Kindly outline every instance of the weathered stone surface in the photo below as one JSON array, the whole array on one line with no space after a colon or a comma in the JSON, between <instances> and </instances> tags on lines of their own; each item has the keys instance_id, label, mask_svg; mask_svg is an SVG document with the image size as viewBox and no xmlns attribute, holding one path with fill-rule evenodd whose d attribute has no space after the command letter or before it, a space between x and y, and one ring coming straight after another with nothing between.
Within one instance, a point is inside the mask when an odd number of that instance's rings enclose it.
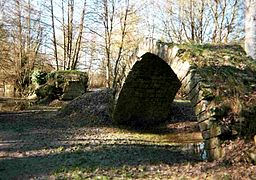
<instances>
[{"instance_id":1,"label":"weathered stone surface","mask_svg":"<svg viewBox=\"0 0 256 180\"><path fill-rule=\"evenodd\" d=\"M216 125L214 122L210 121L209 122L210 124L208 125L207 129L203 131L201 130L202 131L202 135L205 140L209 140L208 139L217 137L221 135L224 130L223 130L221 126Z\"/></svg>"},{"instance_id":2,"label":"weathered stone surface","mask_svg":"<svg viewBox=\"0 0 256 180\"><path fill-rule=\"evenodd\" d=\"M217 159L225 154L221 151L221 142L226 138L230 139L238 135L250 137L255 135L256 98L252 96L248 96L248 94L255 94L256 86L256 77L255 79L256 66L255 61L248 57L241 46L237 45L208 45L184 44L180 45L162 42L155 43L154 39L147 39L146 49L153 53L157 54L169 64L182 83L179 93L180 97L185 97L190 100L197 116L199 126L209 151L208 150L209 159ZM219 138L220 143L215 143ZM230 121L231 118L235 120Z\"/></svg>"},{"instance_id":3,"label":"weathered stone surface","mask_svg":"<svg viewBox=\"0 0 256 180\"><path fill-rule=\"evenodd\" d=\"M142 60L137 62L136 63L129 74L121 91L119 97L115 110L114 115L114 121L119 124L134 126L140 126L147 127L159 123L163 121L168 117L171 105L174 98L177 92L181 86L181 83L169 65L163 60L157 56L151 53L147 53L142 56Z\"/></svg>"},{"instance_id":4,"label":"weathered stone surface","mask_svg":"<svg viewBox=\"0 0 256 180\"><path fill-rule=\"evenodd\" d=\"M221 147L220 148L220 143L217 147L209 150L206 150L208 155L208 160L211 161L219 159L222 157L224 157L225 153Z\"/></svg>"},{"instance_id":5,"label":"weathered stone surface","mask_svg":"<svg viewBox=\"0 0 256 180\"><path fill-rule=\"evenodd\" d=\"M221 145L220 140L218 137L213 137L215 138L210 138L209 140L205 141L205 149L207 150L216 148L220 147L220 143Z\"/></svg>"},{"instance_id":6,"label":"weathered stone surface","mask_svg":"<svg viewBox=\"0 0 256 180\"><path fill-rule=\"evenodd\" d=\"M49 77L46 83L42 85L37 89L36 90L36 94L39 99L54 99L71 100L85 93L87 88L88 77L86 73L78 71L57 71L48 75Z\"/></svg>"},{"instance_id":7,"label":"weathered stone surface","mask_svg":"<svg viewBox=\"0 0 256 180\"><path fill-rule=\"evenodd\" d=\"M79 96L80 96L85 93L85 88L83 84L83 83L80 82L82 81L69 81L64 84L63 93L63 95L61 97L62 100L71 100Z\"/></svg>"}]
</instances>

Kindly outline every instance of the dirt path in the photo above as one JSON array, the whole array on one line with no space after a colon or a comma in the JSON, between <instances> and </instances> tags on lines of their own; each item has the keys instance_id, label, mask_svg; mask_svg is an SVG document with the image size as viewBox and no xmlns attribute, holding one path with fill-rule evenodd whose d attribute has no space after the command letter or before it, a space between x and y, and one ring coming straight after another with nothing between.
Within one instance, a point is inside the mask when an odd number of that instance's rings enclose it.
<instances>
[{"instance_id":1,"label":"dirt path","mask_svg":"<svg viewBox=\"0 0 256 180\"><path fill-rule=\"evenodd\" d=\"M102 125L86 124L86 126L72 121L72 118L68 119L59 119L56 115L56 111L49 110L45 111L36 111L4 113L0 113L0 179L93 179L181 179L192 178L207 179L207 177L233 178L239 172L241 177L249 178L255 176L256 168L253 166L221 166L216 162L210 163L201 160L196 145L202 141L200 133L196 127L196 122L191 119L187 123L185 119L187 110L181 109L178 105L175 110L177 116L165 127L164 131L144 132L131 131L120 128L114 127L108 124Z\"/></svg>"}]
</instances>

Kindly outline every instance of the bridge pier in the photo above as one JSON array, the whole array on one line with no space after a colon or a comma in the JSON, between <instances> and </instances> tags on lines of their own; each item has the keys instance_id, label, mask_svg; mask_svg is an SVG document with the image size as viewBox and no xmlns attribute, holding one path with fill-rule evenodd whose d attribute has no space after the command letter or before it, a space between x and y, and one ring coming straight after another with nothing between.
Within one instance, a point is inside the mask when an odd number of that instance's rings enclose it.
<instances>
[{"instance_id":1,"label":"bridge pier","mask_svg":"<svg viewBox=\"0 0 256 180\"><path fill-rule=\"evenodd\" d=\"M218 120L215 109L216 105L211 100L211 85L205 83L198 73L196 73L196 68L192 64L187 61L183 61L177 56L179 52L179 48L176 46L169 47L166 43L157 42L156 40L146 39L146 42L144 42L140 45L137 56L140 56L148 51L157 55L168 63L176 74L179 79L182 83L181 88L185 95L186 99L190 100L193 107L197 116L198 123L204 140L205 148L207 155L207 160L213 160L221 158L224 154L221 147L221 140L219 137L222 133L222 127L218 124Z\"/></svg>"}]
</instances>

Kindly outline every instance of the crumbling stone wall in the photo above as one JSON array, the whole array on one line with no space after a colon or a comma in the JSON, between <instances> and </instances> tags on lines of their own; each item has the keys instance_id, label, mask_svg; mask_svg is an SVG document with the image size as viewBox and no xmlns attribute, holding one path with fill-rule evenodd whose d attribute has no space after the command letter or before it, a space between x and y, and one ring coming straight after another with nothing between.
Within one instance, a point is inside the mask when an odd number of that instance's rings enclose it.
<instances>
[{"instance_id":1,"label":"crumbling stone wall","mask_svg":"<svg viewBox=\"0 0 256 180\"><path fill-rule=\"evenodd\" d=\"M186 44L177 45L170 43L159 42L156 39L148 38L140 44L135 53L139 57L146 52L150 52L157 55L168 63L177 75L182 84L179 92L187 99L190 100L197 116L199 126L203 137L208 159L217 159L225 155L221 146L223 140L244 134L255 135L255 131L256 99L254 95L256 91L256 77L255 79L256 66L255 61L248 57L241 46L237 45L214 45L204 44L206 45Z\"/></svg>"},{"instance_id":2,"label":"crumbling stone wall","mask_svg":"<svg viewBox=\"0 0 256 180\"><path fill-rule=\"evenodd\" d=\"M157 55L167 62L176 74L182 84L181 88L180 88L183 92L185 97L190 100L195 111L198 121L200 129L201 130L205 145L205 150L207 154L207 158L210 160L219 158L223 156L221 145L221 141L219 137L222 133L222 129L218 122L216 115L213 110L215 108L215 104L209 98L209 93L211 90L211 86L205 83L201 76L196 72L196 68L190 62L182 60L178 57L179 49L177 46L168 46L170 44L160 43L155 40L147 39L145 43L142 43L140 47L139 46L138 56L146 52L150 52Z\"/></svg>"},{"instance_id":3,"label":"crumbling stone wall","mask_svg":"<svg viewBox=\"0 0 256 180\"><path fill-rule=\"evenodd\" d=\"M148 127L152 125L161 123L168 117L170 110L171 105L174 98L181 85L181 83L169 65L163 60L157 56L151 53L147 53L143 55L141 60L136 62L128 76L119 95L117 103L114 114L114 121L119 124L122 124L132 126L137 126Z\"/></svg>"},{"instance_id":4,"label":"crumbling stone wall","mask_svg":"<svg viewBox=\"0 0 256 180\"><path fill-rule=\"evenodd\" d=\"M64 85L63 89L63 93L61 97L62 100L70 100L74 99L79 96L80 96L85 93L86 90L84 84L80 81L76 81L72 80L74 81L67 81Z\"/></svg>"},{"instance_id":5,"label":"crumbling stone wall","mask_svg":"<svg viewBox=\"0 0 256 180\"><path fill-rule=\"evenodd\" d=\"M88 85L88 77L87 73L82 72L78 71L57 71L54 78L58 81L54 82L56 83L56 86L61 88L63 93L60 98L60 99L65 100L71 100L85 93Z\"/></svg>"},{"instance_id":6,"label":"crumbling stone wall","mask_svg":"<svg viewBox=\"0 0 256 180\"><path fill-rule=\"evenodd\" d=\"M170 66L172 67L182 83L182 87L181 88L185 97L190 100L196 114L200 130L202 134L204 141L205 146L204 148L207 154L207 158L210 160L218 159L223 156L223 152L221 146L221 141L219 137L222 133L222 128L217 119L214 112L215 105L211 98L211 93L212 89L211 85L207 84L201 76L197 72L197 68L187 61L182 60L177 56L178 52L178 48L175 46L170 48L164 52L160 51L167 61Z\"/></svg>"},{"instance_id":7,"label":"crumbling stone wall","mask_svg":"<svg viewBox=\"0 0 256 180\"><path fill-rule=\"evenodd\" d=\"M56 99L67 100L71 100L79 96L80 96L86 92L88 80L88 76L87 73L78 71L58 71L51 73L48 75L47 82L44 84L39 86L39 87L36 91L37 96L41 99Z\"/></svg>"}]
</instances>

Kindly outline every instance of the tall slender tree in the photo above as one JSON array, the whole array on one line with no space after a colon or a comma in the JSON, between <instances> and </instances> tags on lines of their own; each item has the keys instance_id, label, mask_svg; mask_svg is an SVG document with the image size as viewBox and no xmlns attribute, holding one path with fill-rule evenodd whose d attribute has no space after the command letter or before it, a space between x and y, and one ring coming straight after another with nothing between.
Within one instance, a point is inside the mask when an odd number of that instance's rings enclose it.
<instances>
[{"instance_id":1,"label":"tall slender tree","mask_svg":"<svg viewBox=\"0 0 256 180\"><path fill-rule=\"evenodd\" d=\"M58 71L59 69L58 55L57 44L56 36L55 27L55 22L54 17L55 19L54 12L53 0L50 1L51 4L50 9L51 13L52 27L53 40L54 48L54 54L56 63L56 67Z\"/></svg>"},{"instance_id":2,"label":"tall slender tree","mask_svg":"<svg viewBox=\"0 0 256 180\"><path fill-rule=\"evenodd\" d=\"M104 43L106 62L106 86L109 87L111 86L111 79L110 81L111 73L111 55L112 41L113 29L115 13L116 9L116 5L114 0L104 0L103 3L103 12L102 17L104 28L104 39L105 43Z\"/></svg>"},{"instance_id":3,"label":"tall slender tree","mask_svg":"<svg viewBox=\"0 0 256 180\"><path fill-rule=\"evenodd\" d=\"M123 50L124 52L124 45L127 33L127 29L128 19L130 7L130 2L131 1L127 0L125 2L124 12L121 12L120 19L120 25L121 41L118 50L117 56L114 63L113 82L112 86L115 90L117 87L117 80L119 68L120 61L122 60Z\"/></svg>"},{"instance_id":4,"label":"tall slender tree","mask_svg":"<svg viewBox=\"0 0 256 180\"><path fill-rule=\"evenodd\" d=\"M53 14L52 8L53 6L52 4L53 0L51 0L51 4L49 6L49 11L52 15L52 29L54 50L55 60L57 56L58 64L60 69L67 70L73 70L78 68L79 63L81 59L82 53L84 46L83 37L85 30L85 21L86 13L87 1L85 0L78 2L74 0L60 1L56 1L56 9L60 8L61 14ZM81 10L81 15L79 15L78 10ZM81 4L81 7L77 6ZM58 32L55 32L55 28L56 30ZM56 23L53 22L56 21Z\"/></svg>"},{"instance_id":5,"label":"tall slender tree","mask_svg":"<svg viewBox=\"0 0 256 180\"><path fill-rule=\"evenodd\" d=\"M71 69L76 69L76 67L77 67L80 54L82 42L82 39L84 27L84 23L86 8L86 0L84 0L83 8L82 10L80 22L79 27L79 32L76 40L74 49L72 58L72 62Z\"/></svg>"}]
</instances>

